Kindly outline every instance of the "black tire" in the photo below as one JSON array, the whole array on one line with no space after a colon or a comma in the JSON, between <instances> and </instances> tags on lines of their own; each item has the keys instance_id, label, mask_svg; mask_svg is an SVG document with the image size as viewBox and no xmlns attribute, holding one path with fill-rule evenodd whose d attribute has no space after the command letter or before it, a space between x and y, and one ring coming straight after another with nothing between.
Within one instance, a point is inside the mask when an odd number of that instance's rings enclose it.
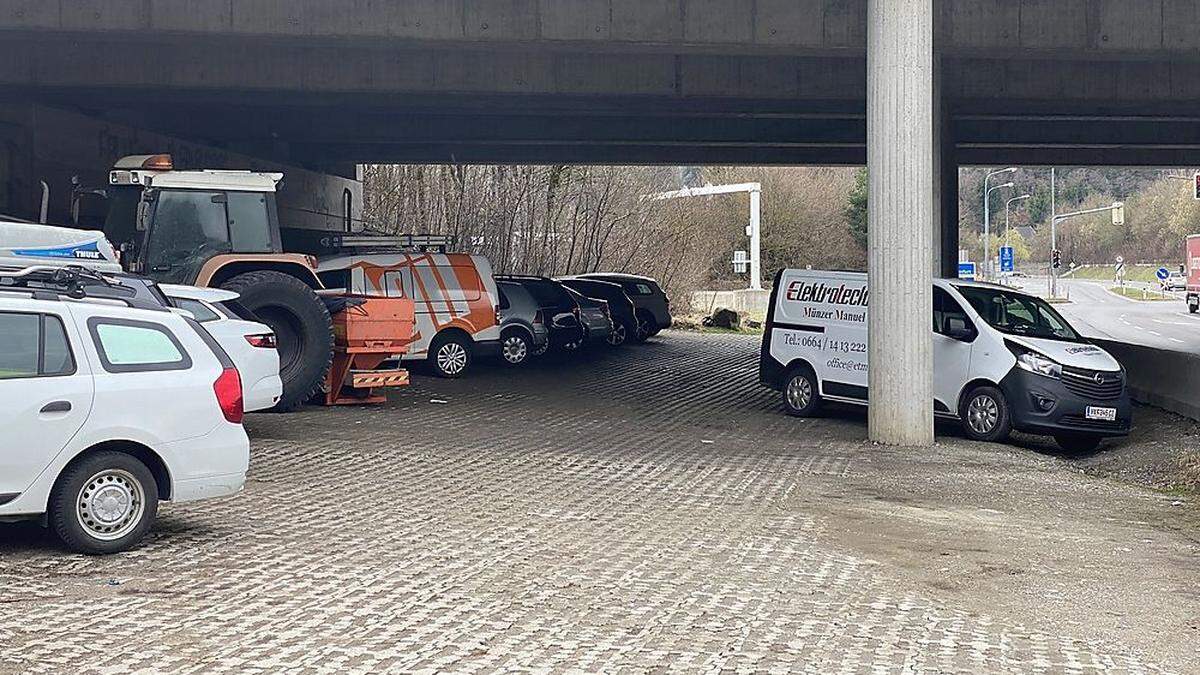
<instances>
[{"instance_id":1,"label":"black tire","mask_svg":"<svg viewBox=\"0 0 1200 675\"><path fill-rule=\"evenodd\" d=\"M630 327L625 322L619 321L614 321L612 330L606 338L606 342L613 347L620 347L630 341L629 337L631 333Z\"/></svg>"},{"instance_id":2,"label":"black tire","mask_svg":"<svg viewBox=\"0 0 1200 675\"><path fill-rule=\"evenodd\" d=\"M455 332L437 334L432 342L427 358L430 369L436 376L452 379L461 377L469 370L473 359L473 343L461 333Z\"/></svg>"},{"instance_id":3,"label":"black tire","mask_svg":"<svg viewBox=\"0 0 1200 675\"><path fill-rule=\"evenodd\" d=\"M278 343L282 392L280 400L271 410L285 412L296 409L317 394L323 386L331 365L333 344L332 319L323 302L307 284L285 273L272 271L256 271L237 275L222 283L220 287L240 293L239 302L253 313L275 333Z\"/></svg>"},{"instance_id":4,"label":"black tire","mask_svg":"<svg viewBox=\"0 0 1200 675\"><path fill-rule=\"evenodd\" d=\"M1196 305L1189 305L1189 312L1194 314L1198 312L1200 312L1200 306Z\"/></svg>"},{"instance_id":5,"label":"black tire","mask_svg":"<svg viewBox=\"0 0 1200 675\"><path fill-rule=\"evenodd\" d=\"M90 554L110 554L128 550L138 545L153 526L157 514L158 486L150 470L138 459L128 454L115 451L101 451L88 456L70 466L59 478L50 495L48 513L50 527L67 548L76 552ZM108 521L101 509L107 504L110 509L126 507L126 515L113 515L117 520Z\"/></svg>"},{"instance_id":6,"label":"black tire","mask_svg":"<svg viewBox=\"0 0 1200 675\"><path fill-rule=\"evenodd\" d=\"M1074 454L1079 454L1088 453L1096 450L1104 439L1102 437L1091 434L1064 434L1054 436L1056 442L1064 451Z\"/></svg>"},{"instance_id":7,"label":"black tire","mask_svg":"<svg viewBox=\"0 0 1200 675\"><path fill-rule=\"evenodd\" d=\"M644 342L648 339L653 336L656 325L656 321L649 312L643 310L636 313L636 323L634 329L634 341L638 343Z\"/></svg>"},{"instance_id":8,"label":"black tire","mask_svg":"<svg viewBox=\"0 0 1200 675\"><path fill-rule=\"evenodd\" d=\"M526 364L533 354L534 350L529 334L525 330L518 328L513 328L505 331L501 336L501 359L505 364L516 367Z\"/></svg>"},{"instance_id":9,"label":"black tire","mask_svg":"<svg viewBox=\"0 0 1200 675\"><path fill-rule=\"evenodd\" d=\"M811 369L806 366L799 366L790 370L784 378L781 391L785 409L789 415L800 417L809 417L815 415L819 410L822 404L817 378Z\"/></svg>"},{"instance_id":10,"label":"black tire","mask_svg":"<svg viewBox=\"0 0 1200 675\"><path fill-rule=\"evenodd\" d=\"M997 443L1006 441L1011 434L1012 424L1010 408L1002 391L992 385L981 385L974 388L963 398L960 410L960 415L965 433L972 440Z\"/></svg>"}]
</instances>

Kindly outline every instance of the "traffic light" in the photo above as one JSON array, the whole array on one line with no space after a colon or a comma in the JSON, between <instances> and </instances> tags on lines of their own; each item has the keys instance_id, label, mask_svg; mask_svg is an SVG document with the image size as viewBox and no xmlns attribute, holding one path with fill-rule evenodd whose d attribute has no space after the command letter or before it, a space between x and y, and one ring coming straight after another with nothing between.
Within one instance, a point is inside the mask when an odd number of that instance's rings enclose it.
<instances>
[{"instance_id":1,"label":"traffic light","mask_svg":"<svg viewBox=\"0 0 1200 675\"><path fill-rule=\"evenodd\" d=\"M1200 201L1200 172L1194 174L1194 198Z\"/></svg>"},{"instance_id":2,"label":"traffic light","mask_svg":"<svg viewBox=\"0 0 1200 675\"><path fill-rule=\"evenodd\" d=\"M1057 249L1053 249L1051 259L1053 269L1057 269L1061 268L1061 252Z\"/></svg>"}]
</instances>

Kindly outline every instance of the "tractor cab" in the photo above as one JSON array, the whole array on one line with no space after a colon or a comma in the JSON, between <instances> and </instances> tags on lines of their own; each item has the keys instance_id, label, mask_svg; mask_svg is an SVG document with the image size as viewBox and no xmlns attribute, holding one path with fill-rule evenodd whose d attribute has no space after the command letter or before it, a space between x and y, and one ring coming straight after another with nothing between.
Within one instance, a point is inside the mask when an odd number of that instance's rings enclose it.
<instances>
[{"instance_id":1,"label":"tractor cab","mask_svg":"<svg viewBox=\"0 0 1200 675\"><path fill-rule=\"evenodd\" d=\"M109 209L104 228L105 235L120 249L129 269L163 282L192 284L201 278L205 264L218 255L277 254L281 252L275 191L282 174L231 170L174 170L170 155L143 155L122 158L109 173Z\"/></svg>"}]
</instances>

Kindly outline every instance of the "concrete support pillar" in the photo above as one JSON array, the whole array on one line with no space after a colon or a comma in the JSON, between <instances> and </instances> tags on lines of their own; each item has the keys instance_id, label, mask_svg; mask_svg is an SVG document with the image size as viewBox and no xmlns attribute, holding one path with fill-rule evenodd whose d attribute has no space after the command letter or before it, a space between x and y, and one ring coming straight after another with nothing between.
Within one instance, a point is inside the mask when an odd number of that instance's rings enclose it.
<instances>
[{"instance_id":1,"label":"concrete support pillar","mask_svg":"<svg viewBox=\"0 0 1200 675\"><path fill-rule=\"evenodd\" d=\"M921 446L933 443L932 376L932 294L934 198L933 21L932 0L868 0L867 147L869 175L869 208L868 272L871 295L869 317L869 437L885 444Z\"/></svg>"}]
</instances>

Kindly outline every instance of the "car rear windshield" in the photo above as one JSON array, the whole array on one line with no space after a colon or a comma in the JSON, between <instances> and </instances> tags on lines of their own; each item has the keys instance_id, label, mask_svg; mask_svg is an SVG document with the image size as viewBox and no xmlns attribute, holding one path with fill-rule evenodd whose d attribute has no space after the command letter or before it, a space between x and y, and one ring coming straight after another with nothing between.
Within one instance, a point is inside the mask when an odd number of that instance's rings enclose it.
<instances>
[{"instance_id":1,"label":"car rear windshield","mask_svg":"<svg viewBox=\"0 0 1200 675\"><path fill-rule=\"evenodd\" d=\"M574 305L574 301L570 298L565 289L556 283L544 281L524 281L523 284L541 307L569 307Z\"/></svg>"},{"instance_id":2,"label":"car rear windshield","mask_svg":"<svg viewBox=\"0 0 1200 675\"><path fill-rule=\"evenodd\" d=\"M236 300L227 300L216 303L218 307L225 311L229 318L234 318L249 321L259 322L260 320L253 312Z\"/></svg>"}]
</instances>

